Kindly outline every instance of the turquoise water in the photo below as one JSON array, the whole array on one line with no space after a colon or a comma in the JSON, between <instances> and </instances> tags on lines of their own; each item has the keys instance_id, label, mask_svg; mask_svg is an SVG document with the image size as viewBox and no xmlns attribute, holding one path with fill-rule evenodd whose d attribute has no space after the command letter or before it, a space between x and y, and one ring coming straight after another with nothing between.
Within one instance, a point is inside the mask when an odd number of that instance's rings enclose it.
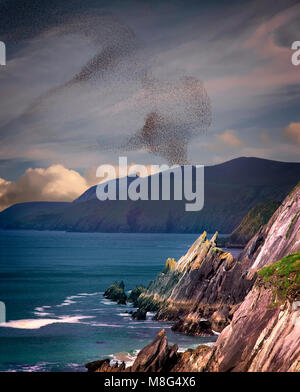
<instances>
[{"instance_id":1,"label":"turquoise water","mask_svg":"<svg viewBox=\"0 0 300 392\"><path fill-rule=\"evenodd\" d=\"M125 305L118 305L104 298L102 293L115 280L124 280L127 291L139 284L147 285L162 268L168 256L177 259L186 252L197 236L192 234L116 234L19 231L0 231L0 300L6 303L6 323L0 327L0 370L61 371L84 371L84 363L109 356L113 359L124 359L130 363L137 351L150 342L161 328L165 327L170 343L178 343L180 348L194 347L201 343L215 340L211 338L191 337L173 333L170 329L171 324L152 321L150 314L146 321L133 321L126 313L132 307Z\"/></svg>"}]
</instances>

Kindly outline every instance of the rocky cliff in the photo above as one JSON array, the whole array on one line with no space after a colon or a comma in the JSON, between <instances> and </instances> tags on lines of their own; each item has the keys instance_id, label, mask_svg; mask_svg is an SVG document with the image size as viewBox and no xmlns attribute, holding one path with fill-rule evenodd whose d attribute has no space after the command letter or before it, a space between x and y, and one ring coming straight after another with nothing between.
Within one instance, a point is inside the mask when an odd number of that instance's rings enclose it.
<instances>
[{"instance_id":1,"label":"rocky cliff","mask_svg":"<svg viewBox=\"0 0 300 392\"><path fill-rule=\"evenodd\" d=\"M138 306L145 311L149 310L157 312L155 318L161 320L175 320L174 330L193 335L197 334L202 335L212 334L212 330L219 332L230 322L233 313L238 304L243 300L252 287L257 277L257 270L268 264L275 262L285 255L291 254L300 250L300 186L298 185L286 198L273 215L267 224L261 228L249 243L236 261L230 253L224 251L216 245L217 239L217 232L209 242L205 232L198 238L185 255L178 260L168 259L164 269L148 287L147 291L140 295L137 301Z\"/></svg>"},{"instance_id":2,"label":"rocky cliff","mask_svg":"<svg viewBox=\"0 0 300 392\"><path fill-rule=\"evenodd\" d=\"M293 256L295 260L294 264L286 257L286 265L288 272L279 272L279 276L272 280L265 276L259 278L251 291L234 314L231 324L226 327L218 338L216 346L212 351L211 356L205 370L212 371L300 371L300 252ZM285 278L290 286L283 295L278 292L278 288L282 283L286 284ZM275 265L275 270L280 270L280 262Z\"/></svg>"},{"instance_id":3,"label":"rocky cliff","mask_svg":"<svg viewBox=\"0 0 300 392\"><path fill-rule=\"evenodd\" d=\"M186 254L177 262L172 259L167 260L165 268L138 298L137 303L142 310L155 310L157 319L175 321L174 329L181 332L199 335L211 334L213 330L222 331L214 347L200 346L194 350L188 350L184 353L178 353L176 346L169 347L163 332L158 335L156 339L140 352L131 370L149 371L154 368L158 371L162 370L175 371L300 371L300 183L287 197L268 222L249 242L237 260L216 246L217 232L209 242L205 232L198 238ZM153 362L159 357L159 363L148 368L138 365ZM116 371L121 371L125 364L115 366Z\"/></svg>"},{"instance_id":4,"label":"rocky cliff","mask_svg":"<svg viewBox=\"0 0 300 392\"><path fill-rule=\"evenodd\" d=\"M179 354L177 345L169 347L164 331L160 332L155 339L139 353L134 363L131 367L126 368L124 363L110 366L109 360L97 361L86 365L89 371L111 372L116 371L139 371L146 372L155 371L186 372L208 372L247 371L251 372L300 371L300 251L264 268L259 272L259 276L253 287L244 300L234 313L232 321L221 333L214 347L200 345L195 350L190 349Z\"/></svg>"}]
</instances>

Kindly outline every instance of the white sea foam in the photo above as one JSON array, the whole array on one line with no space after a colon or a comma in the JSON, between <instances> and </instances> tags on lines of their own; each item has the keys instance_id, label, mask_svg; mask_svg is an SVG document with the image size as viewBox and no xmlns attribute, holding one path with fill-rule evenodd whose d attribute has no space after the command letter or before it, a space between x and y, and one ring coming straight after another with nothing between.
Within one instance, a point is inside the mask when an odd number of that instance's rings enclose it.
<instances>
[{"instance_id":1,"label":"white sea foam","mask_svg":"<svg viewBox=\"0 0 300 392\"><path fill-rule=\"evenodd\" d=\"M110 364L111 366L117 362L119 363L120 362L124 361L126 365L126 367L131 366L132 366L138 354L141 350L135 350L134 349L133 354L131 354L127 352L123 352L109 355L112 359L111 358Z\"/></svg>"},{"instance_id":2,"label":"white sea foam","mask_svg":"<svg viewBox=\"0 0 300 392\"><path fill-rule=\"evenodd\" d=\"M101 292L96 292L92 293L79 293L76 295L81 296L93 296L99 294L104 294Z\"/></svg>"},{"instance_id":3,"label":"white sea foam","mask_svg":"<svg viewBox=\"0 0 300 392\"><path fill-rule=\"evenodd\" d=\"M103 327L119 327L117 328L123 327L122 325L114 324L105 323L97 322L87 322L89 323L84 323L90 325L90 326Z\"/></svg>"},{"instance_id":4,"label":"white sea foam","mask_svg":"<svg viewBox=\"0 0 300 392\"><path fill-rule=\"evenodd\" d=\"M61 304L55 306L57 307L61 307L68 306L72 304L74 304L77 302L72 300L72 299L69 298L71 297L67 297Z\"/></svg>"},{"instance_id":5,"label":"white sea foam","mask_svg":"<svg viewBox=\"0 0 300 392\"><path fill-rule=\"evenodd\" d=\"M104 300L101 300L101 303L105 305L111 305L114 303L111 301L106 299L102 299Z\"/></svg>"},{"instance_id":6,"label":"white sea foam","mask_svg":"<svg viewBox=\"0 0 300 392\"><path fill-rule=\"evenodd\" d=\"M43 312L45 307L37 307L34 309L38 312Z\"/></svg>"},{"instance_id":7,"label":"white sea foam","mask_svg":"<svg viewBox=\"0 0 300 392\"><path fill-rule=\"evenodd\" d=\"M12 320L5 323L0 323L0 327L14 328L19 329L38 329L47 325L48 325L56 323L82 323L83 318L84 319L91 318L94 316L64 316L59 318L55 318L43 319L44 318L38 319L30 319Z\"/></svg>"},{"instance_id":8,"label":"white sea foam","mask_svg":"<svg viewBox=\"0 0 300 392\"><path fill-rule=\"evenodd\" d=\"M38 312L33 312L33 314L40 317L44 317L53 315L53 314L49 312L45 312L37 311Z\"/></svg>"}]
</instances>

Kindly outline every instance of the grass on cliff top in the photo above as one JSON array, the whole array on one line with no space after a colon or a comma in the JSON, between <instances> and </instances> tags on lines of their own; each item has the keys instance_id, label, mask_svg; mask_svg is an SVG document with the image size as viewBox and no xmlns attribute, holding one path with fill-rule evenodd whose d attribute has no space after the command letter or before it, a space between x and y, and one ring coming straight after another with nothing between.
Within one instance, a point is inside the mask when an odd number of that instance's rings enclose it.
<instances>
[{"instance_id":1,"label":"grass on cliff top","mask_svg":"<svg viewBox=\"0 0 300 392\"><path fill-rule=\"evenodd\" d=\"M274 288L273 292L279 301L283 301L287 299L294 301L300 298L300 252L289 255L274 263L261 269L258 274L264 281L270 283Z\"/></svg>"}]
</instances>

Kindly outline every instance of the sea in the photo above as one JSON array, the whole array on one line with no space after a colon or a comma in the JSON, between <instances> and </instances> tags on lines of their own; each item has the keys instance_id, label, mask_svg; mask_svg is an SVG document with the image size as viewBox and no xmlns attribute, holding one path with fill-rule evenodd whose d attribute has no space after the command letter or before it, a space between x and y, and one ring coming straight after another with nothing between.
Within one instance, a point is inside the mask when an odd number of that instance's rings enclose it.
<instances>
[{"instance_id":1,"label":"sea","mask_svg":"<svg viewBox=\"0 0 300 392\"><path fill-rule=\"evenodd\" d=\"M104 290L113 282L123 280L127 293L139 284L148 285L162 269L168 257L173 257L177 260L184 255L198 236L197 234L144 234L122 233L76 233L52 231L0 231L0 299L6 306L6 320L0 324L0 371L69 371L86 371L84 364L88 362L105 358L111 358L112 362L124 360L128 365L132 364L139 350L152 341L159 331L164 327L170 344L177 343L181 351L202 344L214 344L217 337L195 337L174 333L171 329L172 323L152 321L153 314L148 313L146 321L133 321L128 312L134 310L131 304L119 305L103 297ZM235 256L240 251L231 249Z\"/></svg>"}]
</instances>

